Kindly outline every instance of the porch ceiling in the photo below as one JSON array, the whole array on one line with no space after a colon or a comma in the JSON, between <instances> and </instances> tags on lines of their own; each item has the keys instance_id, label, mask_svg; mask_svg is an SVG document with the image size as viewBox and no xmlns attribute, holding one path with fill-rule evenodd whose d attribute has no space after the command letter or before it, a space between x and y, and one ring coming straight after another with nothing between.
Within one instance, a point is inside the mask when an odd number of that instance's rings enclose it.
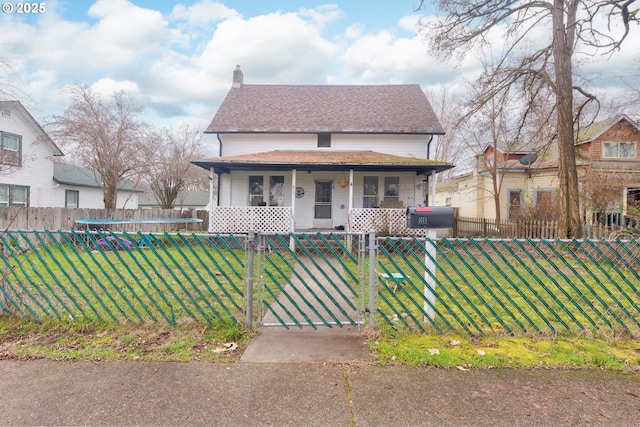
<instances>
[{"instance_id":1,"label":"porch ceiling","mask_svg":"<svg viewBox=\"0 0 640 427\"><path fill-rule=\"evenodd\" d=\"M196 160L191 163L208 170L213 167L216 174L229 173L233 170L289 170L296 169L312 171L343 171L352 169L356 171L380 171L413 172L417 174L430 174L433 170L437 173L453 168L454 165L439 161L399 156L370 151L298 151L277 150L273 151L234 156L218 157Z\"/></svg>"}]
</instances>

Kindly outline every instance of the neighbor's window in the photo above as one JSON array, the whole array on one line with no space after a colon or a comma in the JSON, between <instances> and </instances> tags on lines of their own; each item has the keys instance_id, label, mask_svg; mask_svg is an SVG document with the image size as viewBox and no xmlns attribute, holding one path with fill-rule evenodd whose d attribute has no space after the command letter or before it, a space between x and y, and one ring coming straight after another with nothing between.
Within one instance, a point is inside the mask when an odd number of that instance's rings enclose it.
<instances>
[{"instance_id":1,"label":"neighbor's window","mask_svg":"<svg viewBox=\"0 0 640 427\"><path fill-rule=\"evenodd\" d=\"M533 213L536 220L555 220L558 218L559 208L559 189L538 189L534 191L534 211Z\"/></svg>"},{"instance_id":2,"label":"neighbor's window","mask_svg":"<svg viewBox=\"0 0 640 427\"><path fill-rule=\"evenodd\" d=\"M79 204L79 191L73 190L66 190L65 193L65 207L68 208L78 208Z\"/></svg>"},{"instance_id":3,"label":"neighbor's window","mask_svg":"<svg viewBox=\"0 0 640 427\"><path fill-rule=\"evenodd\" d=\"M331 147L331 134L329 133L319 133L318 136L317 147L321 148L330 147Z\"/></svg>"},{"instance_id":4,"label":"neighbor's window","mask_svg":"<svg viewBox=\"0 0 640 427\"><path fill-rule=\"evenodd\" d=\"M523 199L522 190L508 190L508 195L509 207L508 211L509 219L517 219L521 217L523 212Z\"/></svg>"},{"instance_id":5,"label":"neighbor's window","mask_svg":"<svg viewBox=\"0 0 640 427\"><path fill-rule=\"evenodd\" d=\"M636 158L636 142L603 142L603 158Z\"/></svg>"},{"instance_id":6,"label":"neighbor's window","mask_svg":"<svg viewBox=\"0 0 640 427\"><path fill-rule=\"evenodd\" d=\"M249 176L249 206L257 206L264 205L264 176Z\"/></svg>"},{"instance_id":7,"label":"neighbor's window","mask_svg":"<svg viewBox=\"0 0 640 427\"><path fill-rule=\"evenodd\" d=\"M378 196L378 176L364 176L363 202L363 208L368 208L377 207L379 199Z\"/></svg>"},{"instance_id":8,"label":"neighbor's window","mask_svg":"<svg viewBox=\"0 0 640 427\"><path fill-rule=\"evenodd\" d=\"M20 136L6 133L4 132L0 132L0 163L19 166L21 165L21 146L22 141Z\"/></svg>"},{"instance_id":9,"label":"neighbor's window","mask_svg":"<svg viewBox=\"0 0 640 427\"><path fill-rule=\"evenodd\" d=\"M0 206L23 206L28 207L29 203L29 186L7 185L0 185Z\"/></svg>"},{"instance_id":10,"label":"neighbor's window","mask_svg":"<svg viewBox=\"0 0 640 427\"><path fill-rule=\"evenodd\" d=\"M452 205L452 196L446 196L445 199L445 206L447 207L451 207Z\"/></svg>"},{"instance_id":11,"label":"neighbor's window","mask_svg":"<svg viewBox=\"0 0 640 427\"><path fill-rule=\"evenodd\" d=\"M269 206L284 206L284 176L271 176L270 179L269 202Z\"/></svg>"},{"instance_id":12,"label":"neighbor's window","mask_svg":"<svg viewBox=\"0 0 640 427\"><path fill-rule=\"evenodd\" d=\"M399 177L384 177L384 201L399 201Z\"/></svg>"}]
</instances>

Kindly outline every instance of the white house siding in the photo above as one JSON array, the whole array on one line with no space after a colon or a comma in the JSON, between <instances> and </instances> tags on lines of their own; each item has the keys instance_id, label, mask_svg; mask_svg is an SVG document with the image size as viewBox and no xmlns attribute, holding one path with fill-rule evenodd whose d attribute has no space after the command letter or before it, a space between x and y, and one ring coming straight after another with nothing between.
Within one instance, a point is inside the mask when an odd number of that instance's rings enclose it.
<instances>
[{"instance_id":1,"label":"white house siding","mask_svg":"<svg viewBox=\"0 0 640 427\"><path fill-rule=\"evenodd\" d=\"M20 108L11 108L11 118L0 113L0 131L22 136L22 166L12 166L2 165L2 172L0 172L0 184L24 185L30 187L30 207L48 207L53 206L52 194L53 180L53 164L51 160L53 155L52 146L43 140L44 135L34 124L30 117L25 116Z\"/></svg>"},{"instance_id":2,"label":"white house siding","mask_svg":"<svg viewBox=\"0 0 640 427\"><path fill-rule=\"evenodd\" d=\"M57 185L52 192L52 206L57 207L65 207L65 196L66 190L73 190L79 192L79 208L92 209L104 209L103 192L97 188L63 185ZM135 193L122 191L118 192L117 209L138 209L138 195Z\"/></svg>"},{"instance_id":3,"label":"white house siding","mask_svg":"<svg viewBox=\"0 0 640 427\"><path fill-rule=\"evenodd\" d=\"M332 134L331 147L325 148L317 148L317 134L243 134L239 135L231 134L221 134L222 146L222 156L231 156L278 150L322 150L333 151L368 150L382 153L423 159L427 159L427 144L429 137L424 135L376 135L354 134Z\"/></svg>"},{"instance_id":4,"label":"white house siding","mask_svg":"<svg viewBox=\"0 0 640 427\"><path fill-rule=\"evenodd\" d=\"M330 227L346 226L349 213L349 187L339 187L339 181L348 180L349 172L330 172L297 170L296 177L296 187L301 187L304 191L304 196L295 199L295 229L309 229L318 227L318 223L314 222L315 188L315 180L333 180L332 207L332 219ZM220 178L220 206L249 206L249 175L263 176L265 185L268 181L270 176L284 176L284 206L291 206L293 197L292 178L292 171L232 171L231 175L223 174ZM417 176L414 172L402 173L396 173L356 172L354 176L353 208L361 208L363 204L363 188L364 176L378 176L379 185L384 186L384 176L399 177L400 189L399 197L405 206L413 206L421 204L424 198L422 176ZM384 198L381 194L380 201Z\"/></svg>"}]
</instances>

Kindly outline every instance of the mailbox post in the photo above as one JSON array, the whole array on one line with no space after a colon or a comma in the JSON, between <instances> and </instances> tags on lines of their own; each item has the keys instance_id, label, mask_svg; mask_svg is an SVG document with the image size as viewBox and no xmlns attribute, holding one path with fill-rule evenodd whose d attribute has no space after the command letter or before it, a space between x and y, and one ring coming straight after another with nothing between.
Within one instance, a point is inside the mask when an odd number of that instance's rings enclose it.
<instances>
[{"instance_id":1,"label":"mailbox post","mask_svg":"<svg viewBox=\"0 0 640 427\"><path fill-rule=\"evenodd\" d=\"M437 253L435 243L436 233L436 229L441 228L450 228L454 227L454 212L452 207L409 207L406 212L407 216L407 228L422 228L426 229L425 253L425 265L424 312L431 322L435 322L435 297L436 255Z\"/></svg>"}]
</instances>

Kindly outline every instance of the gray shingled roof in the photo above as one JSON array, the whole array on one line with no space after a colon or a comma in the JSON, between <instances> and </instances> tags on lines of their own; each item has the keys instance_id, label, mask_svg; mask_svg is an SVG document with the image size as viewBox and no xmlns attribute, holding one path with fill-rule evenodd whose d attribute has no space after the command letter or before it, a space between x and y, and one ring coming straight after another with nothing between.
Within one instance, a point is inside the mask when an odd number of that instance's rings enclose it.
<instances>
[{"instance_id":1,"label":"gray shingled roof","mask_svg":"<svg viewBox=\"0 0 640 427\"><path fill-rule=\"evenodd\" d=\"M638 130L637 124L626 115L617 115L619 116L612 117L590 124L590 125L580 129L576 139L577 144L581 144L593 141L620 121L625 120Z\"/></svg>"},{"instance_id":2,"label":"gray shingled roof","mask_svg":"<svg viewBox=\"0 0 640 427\"><path fill-rule=\"evenodd\" d=\"M90 169L73 165L67 164L54 163L54 172L53 177L54 181L60 184L91 188L101 188L102 177L97 171ZM138 192L143 192L124 180L118 184L118 190Z\"/></svg>"},{"instance_id":3,"label":"gray shingled roof","mask_svg":"<svg viewBox=\"0 0 640 427\"><path fill-rule=\"evenodd\" d=\"M317 133L321 132L338 133L424 134L444 134L444 131L420 86L416 84L406 85L251 85L243 84L239 87L232 87L207 129L205 133L261 133L268 132L281 133Z\"/></svg>"}]
</instances>

